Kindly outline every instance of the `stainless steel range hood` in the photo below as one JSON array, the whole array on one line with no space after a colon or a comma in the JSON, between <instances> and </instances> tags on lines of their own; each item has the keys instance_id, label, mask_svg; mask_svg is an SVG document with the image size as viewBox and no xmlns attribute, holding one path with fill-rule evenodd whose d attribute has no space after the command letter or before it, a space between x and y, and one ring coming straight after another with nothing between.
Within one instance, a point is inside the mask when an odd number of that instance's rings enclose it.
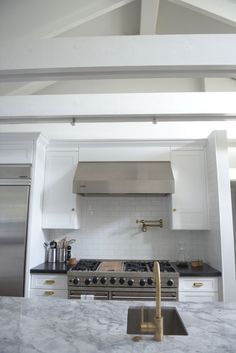
<instances>
[{"instance_id":1,"label":"stainless steel range hood","mask_svg":"<svg viewBox=\"0 0 236 353\"><path fill-rule=\"evenodd\" d=\"M112 194L124 194L128 195L141 194L170 194L174 192L174 179L171 167L170 162L80 162L77 167L73 183L73 192L78 194L87 195L91 194L95 195Z\"/></svg>"}]
</instances>

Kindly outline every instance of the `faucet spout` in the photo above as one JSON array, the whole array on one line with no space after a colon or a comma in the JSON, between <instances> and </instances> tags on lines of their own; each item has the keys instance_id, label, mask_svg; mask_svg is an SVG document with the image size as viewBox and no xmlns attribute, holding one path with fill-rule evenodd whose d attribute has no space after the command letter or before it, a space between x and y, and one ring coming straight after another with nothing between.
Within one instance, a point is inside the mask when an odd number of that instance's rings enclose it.
<instances>
[{"instance_id":1,"label":"faucet spout","mask_svg":"<svg viewBox=\"0 0 236 353\"><path fill-rule=\"evenodd\" d=\"M163 334L163 318L161 315L161 284L160 267L159 262L156 261L154 264L154 270L153 268L155 278L156 288L156 315L153 320L153 322L145 322L144 319L144 314L143 309L142 307L141 314L141 332L144 333L153 333L154 335L154 339L157 341L162 341L164 337Z\"/></svg>"}]
</instances>

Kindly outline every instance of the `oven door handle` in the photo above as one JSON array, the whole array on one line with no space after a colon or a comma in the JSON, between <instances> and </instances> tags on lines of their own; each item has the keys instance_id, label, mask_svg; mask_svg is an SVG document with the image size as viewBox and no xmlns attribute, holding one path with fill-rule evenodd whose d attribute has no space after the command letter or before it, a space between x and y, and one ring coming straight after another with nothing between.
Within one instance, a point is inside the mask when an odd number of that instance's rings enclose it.
<instances>
[{"instance_id":1,"label":"oven door handle","mask_svg":"<svg viewBox=\"0 0 236 353\"><path fill-rule=\"evenodd\" d=\"M177 297L175 296L170 296L164 297L166 296L162 296L161 299L161 300L170 301L176 301L177 299Z\"/></svg>"},{"instance_id":2,"label":"oven door handle","mask_svg":"<svg viewBox=\"0 0 236 353\"><path fill-rule=\"evenodd\" d=\"M128 300L145 300L143 301L148 300L155 300L155 295L154 297L150 297L142 296L144 297L138 296L126 296L112 295L112 299L115 300L121 300L119 299Z\"/></svg>"},{"instance_id":3,"label":"oven door handle","mask_svg":"<svg viewBox=\"0 0 236 353\"><path fill-rule=\"evenodd\" d=\"M101 295L103 294L99 295L93 295L92 293L92 297L93 296L95 300L98 299L108 299L108 296L106 295ZM83 294L80 295L81 294L76 295L77 294L70 294L70 299L81 299L81 295L83 296Z\"/></svg>"}]
</instances>

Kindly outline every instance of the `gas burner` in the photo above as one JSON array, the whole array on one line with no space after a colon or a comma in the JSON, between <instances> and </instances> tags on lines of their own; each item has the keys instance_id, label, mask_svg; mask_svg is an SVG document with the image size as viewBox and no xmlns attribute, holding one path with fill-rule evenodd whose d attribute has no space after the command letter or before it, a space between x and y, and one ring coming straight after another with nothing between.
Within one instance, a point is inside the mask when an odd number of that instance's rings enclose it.
<instances>
[{"instance_id":1,"label":"gas burner","mask_svg":"<svg viewBox=\"0 0 236 353\"><path fill-rule=\"evenodd\" d=\"M175 270L167 260L157 260L159 263L160 267L160 271L163 272L176 272ZM149 263L148 261L148 264L150 268L150 269L153 273L154 261L150 261Z\"/></svg>"},{"instance_id":2,"label":"gas burner","mask_svg":"<svg viewBox=\"0 0 236 353\"><path fill-rule=\"evenodd\" d=\"M132 261L130 262L125 262L124 264L125 272L146 272L150 271L150 270L147 263L143 261Z\"/></svg>"},{"instance_id":3,"label":"gas burner","mask_svg":"<svg viewBox=\"0 0 236 353\"><path fill-rule=\"evenodd\" d=\"M101 262L100 261L92 260L80 260L72 269L72 271L96 271L98 268Z\"/></svg>"}]
</instances>

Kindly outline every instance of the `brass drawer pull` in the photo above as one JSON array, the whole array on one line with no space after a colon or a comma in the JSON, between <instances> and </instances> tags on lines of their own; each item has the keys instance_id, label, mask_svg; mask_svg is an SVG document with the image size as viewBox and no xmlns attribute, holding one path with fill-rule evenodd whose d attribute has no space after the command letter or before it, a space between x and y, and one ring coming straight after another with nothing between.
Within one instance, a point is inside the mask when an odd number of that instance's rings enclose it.
<instances>
[{"instance_id":1,"label":"brass drawer pull","mask_svg":"<svg viewBox=\"0 0 236 353\"><path fill-rule=\"evenodd\" d=\"M198 288L203 286L204 284L200 282L195 282L194 284L193 282L193 286Z\"/></svg>"},{"instance_id":2,"label":"brass drawer pull","mask_svg":"<svg viewBox=\"0 0 236 353\"><path fill-rule=\"evenodd\" d=\"M44 294L46 296L51 296L55 294L54 291L45 291Z\"/></svg>"},{"instance_id":3,"label":"brass drawer pull","mask_svg":"<svg viewBox=\"0 0 236 353\"><path fill-rule=\"evenodd\" d=\"M48 285L52 285L55 284L55 280L45 280L45 282L44 283Z\"/></svg>"}]
</instances>

